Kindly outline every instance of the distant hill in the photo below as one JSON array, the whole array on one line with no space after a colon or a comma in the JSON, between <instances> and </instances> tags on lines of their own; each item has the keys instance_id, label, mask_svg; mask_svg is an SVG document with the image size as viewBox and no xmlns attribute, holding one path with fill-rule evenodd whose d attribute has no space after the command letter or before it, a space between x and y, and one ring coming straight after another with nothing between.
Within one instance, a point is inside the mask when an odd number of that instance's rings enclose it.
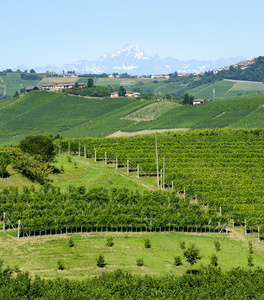
<instances>
[{"instance_id":1,"label":"distant hill","mask_svg":"<svg viewBox=\"0 0 264 300\"><path fill-rule=\"evenodd\" d=\"M119 130L126 132L135 132L146 129L151 130L181 128L221 128L225 127L246 128L264 128L264 95L247 95L213 101L198 105L181 105L170 102L160 102L123 98L114 98L97 99L72 96L67 96L62 93L32 91L28 94L20 98L10 98L0 101L0 144L17 144L21 139L30 134L49 134L72 138L83 137L100 137L107 136Z\"/></svg>"}]
</instances>

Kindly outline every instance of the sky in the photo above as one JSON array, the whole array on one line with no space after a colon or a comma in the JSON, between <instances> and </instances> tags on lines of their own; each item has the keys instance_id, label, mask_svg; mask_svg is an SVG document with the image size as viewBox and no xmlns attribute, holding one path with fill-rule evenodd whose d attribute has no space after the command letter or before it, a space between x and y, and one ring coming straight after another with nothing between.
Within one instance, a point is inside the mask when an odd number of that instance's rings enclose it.
<instances>
[{"instance_id":1,"label":"sky","mask_svg":"<svg viewBox=\"0 0 264 300\"><path fill-rule=\"evenodd\" d=\"M72 63L79 60L94 60L105 54L112 53L133 41L147 54L151 56L157 54L162 58L171 57L184 61L192 59L203 60L215 60L219 58L227 58L239 56L243 56L248 59L264 55L264 40L263 36L264 24L264 0L162 0L91 0L77 0L73 1L65 0L1 0L0 11L0 70L8 68L15 68L22 64L30 68L51 65L59 67L66 63Z\"/></svg>"}]
</instances>

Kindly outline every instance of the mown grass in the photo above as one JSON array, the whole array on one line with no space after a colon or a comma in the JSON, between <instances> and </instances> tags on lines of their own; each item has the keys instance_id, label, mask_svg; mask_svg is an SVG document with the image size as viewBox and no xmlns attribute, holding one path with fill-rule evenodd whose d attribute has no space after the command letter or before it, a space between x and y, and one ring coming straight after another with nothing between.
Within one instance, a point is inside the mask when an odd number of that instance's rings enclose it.
<instances>
[{"instance_id":1,"label":"mown grass","mask_svg":"<svg viewBox=\"0 0 264 300\"><path fill-rule=\"evenodd\" d=\"M0 248L0 257L4 260L6 265L13 267L17 265L24 271L28 271L33 275L39 275L42 277L51 279L58 277L81 279L101 274L102 270L110 271L120 268L136 274L147 274L158 275L175 274L179 275L184 273L191 267L184 258L180 244L183 240L188 248L193 242L201 251L202 258L194 267L194 269L202 265L206 265L210 264L210 257L214 252L217 256L219 265L223 270L227 270L238 267L249 268L247 264L248 248L248 240L242 238L241 240L232 240L227 234L199 234L170 232L152 233L132 233L128 232L118 233L111 232L99 233L81 233L36 237L27 237L18 239L14 237L10 237L7 230L6 233L0 232L1 247ZM254 269L258 267L264 267L263 245L257 243L255 237L248 237L253 243L253 257ZM96 258L99 254L103 254L107 264L105 268L101 269L96 266ZM174 266L174 256L178 255L182 258L183 266ZM62 271L57 269L57 262L60 258L66 269ZM113 237L114 246L110 247L106 245L107 239L110 235ZM151 248L145 248L144 241L146 238L150 238ZM219 241L221 250L216 253L214 242L215 240ZM137 258L143 258L144 266L140 267L136 265ZM73 239L74 247L69 247L69 238Z\"/></svg>"}]
</instances>

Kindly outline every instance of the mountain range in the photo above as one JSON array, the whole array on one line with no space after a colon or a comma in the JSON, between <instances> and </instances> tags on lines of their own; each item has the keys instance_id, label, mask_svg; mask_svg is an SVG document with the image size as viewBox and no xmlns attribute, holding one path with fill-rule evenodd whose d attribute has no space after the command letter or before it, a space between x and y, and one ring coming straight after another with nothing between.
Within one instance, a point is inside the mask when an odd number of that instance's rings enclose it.
<instances>
[{"instance_id":1,"label":"mountain range","mask_svg":"<svg viewBox=\"0 0 264 300\"><path fill-rule=\"evenodd\" d=\"M63 71L74 71L77 73L89 73L98 74L105 73L109 74L116 73L127 73L131 75L136 75L165 74L172 73L176 71L179 73L191 73L202 72L220 68L224 66L228 66L239 62L246 59L242 56L229 58L227 59L221 58L214 61L213 60L203 61L194 59L187 61L183 61L170 57L163 59L158 55L151 56L147 54L135 43L131 42L123 47L123 48L110 54L105 54L96 60L82 60L74 62L70 64L65 64L60 67L48 65L44 67L35 67L34 70L39 73L49 71L60 73ZM26 70L24 69L30 70L26 66L22 65L14 69Z\"/></svg>"}]
</instances>

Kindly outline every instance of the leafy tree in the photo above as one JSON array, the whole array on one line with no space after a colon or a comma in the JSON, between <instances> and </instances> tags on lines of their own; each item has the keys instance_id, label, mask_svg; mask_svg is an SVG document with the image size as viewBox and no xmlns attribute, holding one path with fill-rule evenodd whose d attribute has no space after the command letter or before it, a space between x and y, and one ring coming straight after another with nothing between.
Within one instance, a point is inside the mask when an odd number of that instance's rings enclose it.
<instances>
[{"instance_id":1,"label":"leafy tree","mask_svg":"<svg viewBox=\"0 0 264 300\"><path fill-rule=\"evenodd\" d=\"M218 253L220 250L220 242L217 240L214 241L215 249Z\"/></svg>"},{"instance_id":2,"label":"leafy tree","mask_svg":"<svg viewBox=\"0 0 264 300\"><path fill-rule=\"evenodd\" d=\"M112 247L114 244L113 239L114 238L110 236L106 238L108 239L107 240L106 245L110 247Z\"/></svg>"},{"instance_id":3,"label":"leafy tree","mask_svg":"<svg viewBox=\"0 0 264 300\"><path fill-rule=\"evenodd\" d=\"M186 259L190 264L191 268L191 274L192 272L192 267L196 262L202 258L202 256L200 256L200 251L193 243L191 246L184 251L184 253L183 253Z\"/></svg>"},{"instance_id":4,"label":"leafy tree","mask_svg":"<svg viewBox=\"0 0 264 300\"><path fill-rule=\"evenodd\" d=\"M151 248L151 243L149 238L146 238L145 241L145 248Z\"/></svg>"},{"instance_id":5,"label":"leafy tree","mask_svg":"<svg viewBox=\"0 0 264 300\"><path fill-rule=\"evenodd\" d=\"M137 266L143 266L144 264L143 258L137 258L136 261Z\"/></svg>"},{"instance_id":6,"label":"leafy tree","mask_svg":"<svg viewBox=\"0 0 264 300\"><path fill-rule=\"evenodd\" d=\"M126 91L123 86L120 86L118 91L118 95L121 97L124 97L126 93Z\"/></svg>"},{"instance_id":7,"label":"leafy tree","mask_svg":"<svg viewBox=\"0 0 264 300\"><path fill-rule=\"evenodd\" d=\"M20 142L19 147L22 151L31 155L32 156L38 156L41 160L46 161L53 161L54 158L56 154L56 147L53 141L53 138L49 136L43 135L37 135L31 134L21 141Z\"/></svg>"},{"instance_id":8,"label":"leafy tree","mask_svg":"<svg viewBox=\"0 0 264 300\"><path fill-rule=\"evenodd\" d=\"M92 78L89 78L87 82L87 87L90 88L94 86L94 83Z\"/></svg>"},{"instance_id":9,"label":"leafy tree","mask_svg":"<svg viewBox=\"0 0 264 300\"><path fill-rule=\"evenodd\" d=\"M34 69L32 69L31 68L30 73L36 73Z\"/></svg>"}]
</instances>

